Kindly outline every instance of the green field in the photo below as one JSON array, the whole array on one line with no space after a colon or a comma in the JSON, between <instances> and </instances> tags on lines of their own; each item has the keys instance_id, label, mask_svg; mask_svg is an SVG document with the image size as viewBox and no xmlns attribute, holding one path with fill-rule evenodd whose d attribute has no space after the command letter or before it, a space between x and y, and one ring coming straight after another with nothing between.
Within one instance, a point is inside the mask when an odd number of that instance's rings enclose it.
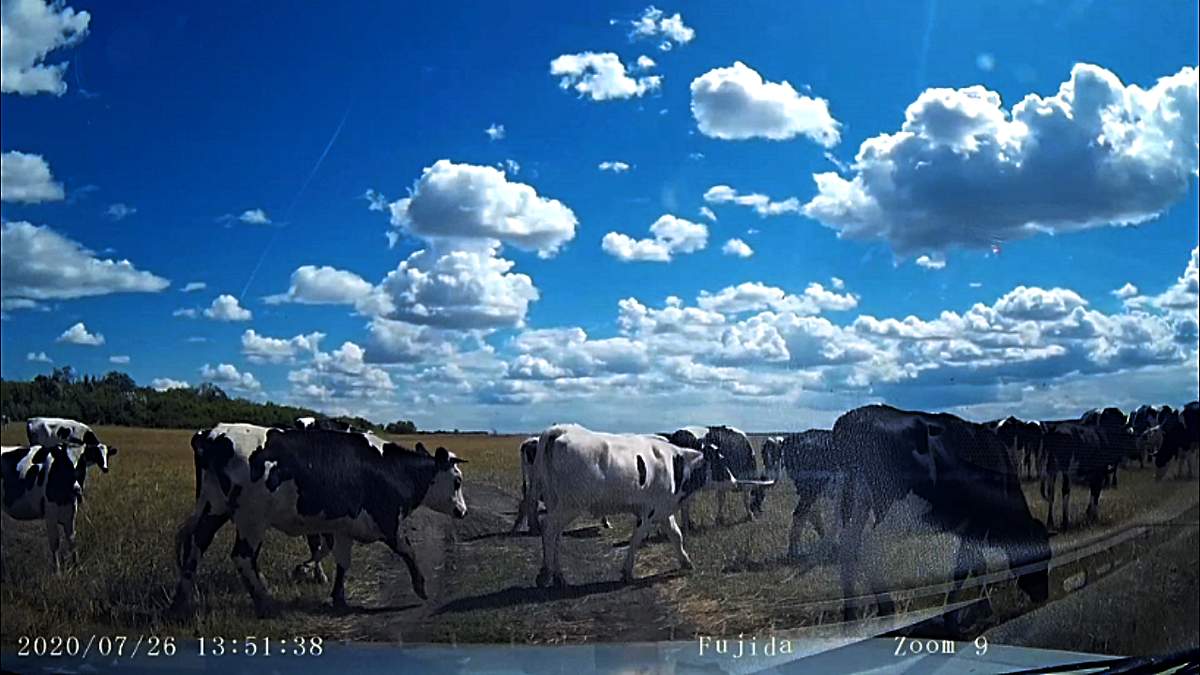
<instances>
[{"instance_id":1,"label":"green field","mask_svg":"<svg viewBox=\"0 0 1200 675\"><path fill-rule=\"evenodd\" d=\"M355 611L338 616L329 609L328 588L291 579L292 568L308 554L303 539L269 534L259 564L284 612L280 619L259 620L228 556L234 533L226 526L199 568L197 618L179 625L162 622L177 579L172 550L176 528L193 506L194 478L189 439L193 432L99 427L99 437L120 450L108 475L92 469L78 520L79 563L58 577L49 570L49 554L43 524L3 520L3 547L10 573L3 585L0 632L7 647L23 635L159 633L187 637L203 635L319 635L328 639L544 643L689 639L697 632L712 635L756 634L835 620L840 592L830 544L808 534L811 554L801 566L782 562L795 495L786 479L769 493L763 518L747 523L738 499L730 499L730 524L715 525L714 498L702 496L693 512L702 529L685 537L685 545L697 567L691 574L679 574L671 547L661 538L652 538L639 554L636 584L622 588L616 582L633 518L614 517L612 531L600 530L592 519L580 519L562 546L569 584L581 585L566 597L551 597L532 586L541 558L540 539L509 535L521 478L516 450L524 436L425 436L396 438L407 446L420 439L431 451L442 445L470 461L464 468L469 515L463 522L428 513L414 518L434 556L418 550L418 562L435 586L428 603L418 603L401 562L383 546L357 547L347 591ZM1195 481L1153 482L1152 468L1123 471L1120 488L1103 493L1100 523L1076 528L1053 539L1055 555L1104 531L1158 512L1175 511L1197 502ZM948 535L915 533L901 529L867 544L872 559L897 589L944 582L954 540ZM1020 612L1025 601L1010 581L992 588L993 601ZM1073 519L1082 523L1087 493L1080 488L1072 492ZM939 598L910 599L902 589L896 593L901 607L937 605ZM1033 482L1024 486L1035 516L1046 512ZM25 431L15 424L3 432L4 445L21 444ZM988 552L989 570L1003 569L1003 560Z\"/></svg>"}]
</instances>

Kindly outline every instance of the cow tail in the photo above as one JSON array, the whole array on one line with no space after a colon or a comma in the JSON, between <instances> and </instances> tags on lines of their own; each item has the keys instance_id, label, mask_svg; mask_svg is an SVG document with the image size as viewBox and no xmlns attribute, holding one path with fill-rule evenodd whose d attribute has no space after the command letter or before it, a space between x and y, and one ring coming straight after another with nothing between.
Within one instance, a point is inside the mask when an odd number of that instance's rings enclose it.
<instances>
[{"instance_id":1,"label":"cow tail","mask_svg":"<svg viewBox=\"0 0 1200 675\"><path fill-rule=\"evenodd\" d=\"M203 449L199 442L206 437L210 430L202 430L193 435L191 442L191 446L193 450L193 455L195 474L195 497L198 501L200 497L202 483Z\"/></svg>"},{"instance_id":2,"label":"cow tail","mask_svg":"<svg viewBox=\"0 0 1200 675\"><path fill-rule=\"evenodd\" d=\"M186 556L186 552L190 547L190 541L203 513L197 510L187 517L181 524L176 532L175 543L175 560L178 570L184 570L187 563Z\"/></svg>"},{"instance_id":3,"label":"cow tail","mask_svg":"<svg viewBox=\"0 0 1200 675\"><path fill-rule=\"evenodd\" d=\"M549 469L553 460L553 447L558 439L567 433L568 429L562 426L554 426L543 432L539 437L537 454L534 464L534 469L531 473L531 489L533 493L530 498L533 504L537 504L539 500L544 500L541 488L542 484L541 473L538 469L539 465Z\"/></svg>"}]
</instances>

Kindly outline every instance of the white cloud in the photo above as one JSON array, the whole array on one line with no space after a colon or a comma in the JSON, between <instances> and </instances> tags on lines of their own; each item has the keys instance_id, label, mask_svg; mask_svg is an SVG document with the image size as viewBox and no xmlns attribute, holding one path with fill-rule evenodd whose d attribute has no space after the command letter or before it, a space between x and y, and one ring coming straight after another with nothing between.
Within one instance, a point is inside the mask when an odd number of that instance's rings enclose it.
<instances>
[{"instance_id":1,"label":"white cloud","mask_svg":"<svg viewBox=\"0 0 1200 675\"><path fill-rule=\"evenodd\" d=\"M689 42L695 37L695 31L684 24L681 15L677 13L670 17L666 17L662 11L653 6L646 8L638 19L632 22L633 29L630 35L630 39L651 38L661 35L667 39L659 46L664 51L668 51L674 47L672 43L681 45Z\"/></svg>"},{"instance_id":2,"label":"white cloud","mask_svg":"<svg viewBox=\"0 0 1200 675\"><path fill-rule=\"evenodd\" d=\"M631 70L642 71L653 69L657 65L653 59L645 55L639 56Z\"/></svg>"},{"instance_id":3,"label":"white cloud","mask_svg":"<svg viewBox=\"0 0 1200 675\"><path fill-rule=\"evenodd\" d=\"M26 222L5 222L0 237L0 295L6 298L23 298L36 300L69 299L129 292L160 292L171 283L148 272L137 270L127 259L119 262L97 259L91 251L45 226L36 226Z\"/></svg>"},{"instance_id":4,"label":"white cloud","mask_svg":"<svg viewBox=\"0 0 1200 675\"><path fill-rule=\"evenodd\" d=\"M245 211L237 218L245 223L255 225L264 225L272 222L263 209L259 208Z\"/></svg>"},{"instance_id":5,"label":"white cloud","mask_svg":"<svg viewBox=\"0 0 1200 675\"><path fill-rule=\"evenodd\" d=\"M298 355L305 354L313 355L318 352L320 341L325 337L324 333L316 332L306 335L298 335L286 340L261 336L252 329L248 329L241 338L242 353L249 362L257 364L266 363L282 363L295 361Z\"/></svg>"},{"instance_id":6,"label":"white cloud","mask_svg":"<svg viewBox=\"0 0 1200 675\"><path fill-rule=\"evenodd\" d=\"M1037 320L1041 321L1058 319L1068 316L1077 308L1085 307L1088 303L1075 292L1067 289L1055 288L1048 290L1019 286L998 300L994 307L1001 316L1018 320Z\"/></svg>"},{"instance_id":7,"label":"white cloud","mask_svg":"<svg viewBox=\"0 0 1200 675\"><path fill-rule=\"evenodd\" d=\"M1200 256L1200 247L1192 251L1189 263L1182 277L1171 287L1167 291L1153 299L1153 304L1158 308L1173 310L1189 310L1195 312L1200 301L1200 267L1198 260Z\"/></svg>"},{"instance_id":8,"label":"white cloud","mask_svg":"<svg viewBox=\"0 0 1200 675\"><path fill-rule=\"evenodd\" d=\"M372 189L368 189L362 197L369 202L369 210L382 212L387 210L388 204L384 195Z\"/></svg>"},{"instance_id":9,"label":"white cloud","mask_svg":"<svg viewBox=\"0 0 1200 675\"><path fill-rule=\"evenodd\" d=\"M704 206L700 208L699 212L701 216L713 222L717 222L717 217L713 211L707 206Z\"/></svg>"},{"instance_id":10,"label":"white cloud","mask_svg":"<svg viewBox=\"0 0 1200 675\"><path fill-rule=\"evenodd\" d=\"M538 299L539 294L528 275L509 272L515 263L497 256L498 246L489 246L481 250L418 250L398 266L380 285L396 308L395 316L408 322L452 329L496 328L522 325L530 303Z\"/></svg>"},{"instance_id":11,"label":"white cloud","mask_svg":"<svg viewBox=\"0 0 1200 675\"><path fill-rule=\"evenodd\" d=\"M641 96L660 89L662 76L629 77L617 54L610 53L597 54L592 52L575 54L564 54L551 61L551 75L561 77L560 84L561 89L574 89L582 97L588 97L595 101L615 100Z\"/></svg>"},{"instance_id":12,"label":"white cloud","mask_svg":"<svg viewBox=\"0 0 1200 675\"><path fill-rule=\"evenodd\" d=\"M601 163L600 163L598 168L602 171L610 171L616 173L620 173L628 171L631 167L626 163L618 161L606 161Z\"/></svg>"},{"instance_id":13,"label":"white cloud","mask_svg":"<svg viewBox=\"0 0 1200 675\"><path fill-rule=\"evenodd\" d=\"M484 130L484 133L488 135L491 141L503 140L506 136L506 131L504 125L497 125L493 123L489 128Z\"/></svg>"},{"instance_id":14,"label":"white cloud","mask_svg":"<svg viewBox=\"0 0 1200 675\"><path fill-rule=\"evenodd\" d=\"M199 312L197 308L178 308L172 312L172 317L198 318Z\"/></svg>"},{"instance_id":15,"label":"white cloud","mask_svg":"<svg viewBox=\"0 0 1200 675\"><path fill-rule=\"evenodd\" d=\"M38 0L9 0L4 2L0 32L0 92L27 95L49 93L61 96L68 88L61 78L68 64L45 65L43 61L50 52L76 44L86 36L90 17L87 12L78 12L60 2L49 3Z\"/></svg>"},{"instance_id":16,"label":"white cloud","mask_svg":"<svg viewBox=\"0 0 1200 675\"><path fill-rule=\"evenodd\" d=\"M287 377L293 386L293 396L303 399L362 399L378 401L393 397L397 387L388 372L379 367L367 364L364 358L365 351L355 343L348 341L332 352L315 352L306 367L291 371Z\"/></svg>"},{"instance_id":17,"label":"white cloud","mask_svg":"<svg viewBox=\"0 0 1200 675\"><path fill-rule=\"evenodd\" d=\"M364 357L367 362L388 364L405 363L416 363L451 359L457 353L455 341L440 330L427 326L423 326L375 317L369 325L369 334Z\"/></svg>"},{"instance_id":18,"label":"white cloud","mask_svg":"<svg viewBox=\"0 0 1200 675\"><path fill-rule=\"evenodd\" d=\"M121 365L126 365L130 363L131 359L128 355L115 355L114 356L110 356L109 361L111 363Z\"/></svg>"},{"instance_id":19,"label":"white cloud","mask_svg":"<svg viewBox=\"0 0 1200 675\"><path fill-rule=\"evenodd\" d=\"M750 246L740 239L735 238L728 240L721 250L725 255L746 258L751 257L754 252Z\"/></svg>"},{"instance_id":20,"label":"white cloud","mask_svg":"<svg viewBox=\"0 0 1200 675\"><path fill-rule=\"evenodd\" d=\"M204 282L188 282L181 290L181 292L188 293L198 291L207 288L207 284Z\"/></svg>"},{"instance_id":21,"label":"white cloud","mask_svg":"<svg viewBox=\"0 0 1200 675\"><path fill-rule=\"evenodd\" d=\"M995 242L1149 221L1186 196L1198 168L1198 136L1197 69L1188 67L1145 90L1135 85L1124 86L1114 74L1098 66L1078 64L1055 96L1044 98L1030 94L1009 113L1002 108L1000 96L982 87L925 90L908 109L900 132L866 140L859 149L852 180L830 172L814 175L820 194L804 207L804 213L849 238L865 241L886 240L900 259L959 247L985 249Z\"/></svg>"},{"instance_id":22,"label":"white cloud","mask_svg":"<svg viewBox=\"0 0 1200 675\"><path fill-rule=\"evenodd\" d=\"M121 203L109 205L104 214L106 217L114 221L119 221L136 213L138 209Z\"/></svg>"},{"instance_id":23,"label":"white cloud","mask_svg":"<svg viewBox=\"0 0 1200 675\"><path fill-rule=\"evenodd\" d=\"M517 175L520 172L521 168L520 164L515 160L510 158L505 160L502 167L508 175L513 176Z\"/></svg>"},{"instance_id":24,"label":"white cloud","mask_svg":"<svg viewBox=\"0 0 1200 675\"><path fill-rule=\"evenodd\" d=\"M801 206L798 199L790 198L782 202L772 202L768 196L760 194L741 195L734 188L724 185L715 185L704 194L704 200L710 204L732 203L753 208L762 218L800 212Z\"/></svg>"},{"instance_id":25,"label":"white cloud","mask_svg":"<svg viewBox=\"0 0 1200 675\"><path fill-rule=\"evenodd\" d=\"M237 298L227 294L218 296L209 307L203 310L203 315L208 318L219 321L246 321L252 319L252 312L240 306Z\"/></svg>"},{"instance_id":26,"label":"white cloud","mask_svg":"<svg viewBox=\"0 0 1200 675\"><path fill-rule=\"evenodd\" d=\"M190 388L190 384L185 381L176 380L169 378L154 378L151 383L151 387L157 391L166 391L172 389Z\"/></svg>"},{"instance_id":27,"label":"white cloud","mask_svg":"<svg viewBox=\"0 0 1200 675\"><path fill-rule=\"evenodd\" d=\"M827 147L832 147L840 141L840 124L830 115L827 102L823 99L800 96L790 84L765 82L759 73L737 61L732 67L715 69L697 78L691 85L692 98L691 109L703 135L724 140L744 140L754 138L777 140L790 140L801 134Z\"/></svg>"},{"instance_id":28,"label":"white cloud","mask_svg":"<svg viewBox=\"0 0 1200 675\"><path fill-rule=\"evenodd\" d=\"M638 261L669 262L674 255L697 252L707 246L708 229L705 225L684 220L668 214L662 216L650 228L653 239L635 240L624 234L613 232L606 234L602 241L602 249L607 253L625 262Z\"/></svg>"},{"instance_id":29,"label":"white cloud","mask_svg":"<svg viewBox=\"0 0 1200 675\"><path fill-rule=\"evenodd\" d=\"M392 225L408 234L428 240L447 239L503 242L527 251L537 251L540 257L550 257L575 236L576 216L571 210L556 200L540 197L531 186L521 183L509 182L501 171L491 167L452 163L448 160L440 160L425 170L411 191L411 196L390 204Z\"/></svg>"},{"instance_id":30,"label":"white cloud","mask_svg":"<svg viewBox=\"0 0 1200 675\"><path fill-rule=\"evenodd\" d=\"M29 352L26 357L26 361L42 363L51 363L54 361L44 352Z\"/></svg>"},{"instance_id":31,"label":"white cloud","mask_svg":"<svg viewBox=\"0 0 1200 675\"><path fill-rule=\"evenodd\" d=\"M42 156L14 151L0 154L0 201L11 202L37 203L63 200L65 195L62 185L53 180L48 163Z\"/></svg>"},{"instance_id":32,"label":"white cloud","mask_svg":"<svg viewBox=\"0 0 1200 675\"><path fill-rule=\"evenodd\" d=\"M85 323L79 322L62 333L56 340L57 343L61 343L90 346L99 346L105 344L105 337L101 334L93 334L89 333L84 324Z\"/></svg>"},{"instance_id":33,"label":"white cloud","mask_svg":"<svg viewBox=\"0 0 1200 675\"><path fill-rule=\"evenodd\" d=\"M697 299L697 306L704 310L728 315L754 311L772 310L778 312L787 312L801 316L814 315L824 311L846 311L857 307L858 301L854 295L833 293L817 283L811 283L801 295L790 295L781 289L764 285L760 282L747 282L735 287L727 287L715 295L705 291Z\"/></svg>"},{"instance_id":34,"label":"white cloud","mask_svg":"<svg viewBox=\"0 0 1200 675\"><path fill-rule=\"evenodd\" d=\"M230 364L220 364L214 369L207 363L199 369L201 379L215 384L223 388L227 388L237 392L255 393L261 390L262 386L251 372L239 372L237 368Z\"/></svg>"},{"instance_id":35,"label":"white cloud","mask_svg":"<svg viewBox=\"0 0 1200 675\"><path fill-rule=\"evenodd\" d=\"M267 297L263 301L269 304L291 303L313 305L336 305L341 304L354 306L362 315L388 315L395 310L392 300L384 293L354 273L325 266L321 267L307 265L296 269L291 276L290 287L286 293Z\"/></svg>"},{"instance_id":36,"label":"white cloud","mask_svg":"<svg viewBox=\"0 0 1200 675\"><path fill-rule=\"evenodd\" d=\"M916 264L921 267L926 269L937 270L944 269L947 263L944 257L939 254L935 254L932 256L923 255L916 260Z\"/></svg>"},{"instance_id":37,"label":"white cloud","mask_svg":"<svg viewBox=\"0 0 1200 675\"><path fill-rule=\"evenodd\" d=\"M1138 296L1139 292L1137 286L1131 283L1127 283L1119 289L1112 291L1113 295L1120 299L1125 300Z\"/></svg>"}]
</instances>

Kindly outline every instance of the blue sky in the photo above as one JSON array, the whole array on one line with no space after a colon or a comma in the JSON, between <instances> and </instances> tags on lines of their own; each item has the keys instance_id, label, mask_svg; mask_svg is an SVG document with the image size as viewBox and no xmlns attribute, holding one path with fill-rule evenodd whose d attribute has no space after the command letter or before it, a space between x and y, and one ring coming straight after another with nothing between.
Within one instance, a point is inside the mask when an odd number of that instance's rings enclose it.
<instances>
[{"instance_id":1,"label":"blue sky","mask_svg":"<svg viewBox=\"0 0 1200 675\"><path fill-rule=\"evenodd\" d=\"M1197 116L1197 5L1187 2L832 3L596 3L548 8L542 3L306 4L291 7L166 3L99 5L3 0L3 270L2 375L20 380L66 365L97 375L116 368L159 388L214 382L232 394L438 428L529 430L568 419L602 429L654 430L704 422L767 430L827 425L848 408L876 401L985 419L1011 414L1052 419L1101 405L1178 404L1197 398Z\"/></svg>"}]
</instances>

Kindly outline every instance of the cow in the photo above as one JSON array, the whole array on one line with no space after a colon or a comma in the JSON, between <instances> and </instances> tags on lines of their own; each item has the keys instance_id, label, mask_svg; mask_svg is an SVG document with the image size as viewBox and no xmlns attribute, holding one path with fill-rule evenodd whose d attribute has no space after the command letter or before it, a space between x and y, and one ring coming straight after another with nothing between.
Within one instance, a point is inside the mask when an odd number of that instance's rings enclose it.
<instances>
[{"instance_id":1,"label":"cow","mask_svg":"<svg viewBox=\"0 0 1200 675\"><path fill-rule=\"evenodd\" d=\"M34 445L23 447L3 447L0 453L0 500L4 513L17 520L28 521L40 519L44 521L55 572L61 572L64 557L69 557L72 563L77 560L76 537L74 523L79 503L83 500L83 490L89 465L100 465L105 456L104 445L85 445L71 440L49 445ZM60 550L60 527L66 541L66 552Z\"/></svg>"},{"instance_id":2,"label":"cow","mask_svg":"<svg viewBox=\"0 0 1200 675\"><path fill-rule=\"evenodd\" d=\"M231 520L236 528L236 542L231 555L260 617L272 617L279 612L259 574L256 561L267 529L274 528L288 535L334 534L333 553L337 566L332 598L334 608L346 608L345 579L350 567L352 544L382 541L406 562L416 595L427 600L424 579L403 529L404 519L420 505L462 519L468 511L462 495L462 460L440 447L434 456L387 443L381 449L373 446L368 435L318 430L271 429L247 424L225 424L195 433L191 442L202 487L193 512L180 526L176 540L176 556L181 575L168 616L181 619L189 610L199 562L218 530Z\"/></svg>"},{"instance_id":3,"label":"cow","mask_svg":"<svg viewBox=\"0 0 1200 675\"><path fill-rule=\"evenodd\" d=\"M303 417L295 419L295 428L303 430L349 431L353 430L352 426L348 423L336 419L326 418L317 419L312 417Z\"/></svg>"},{"instance_id":4,"label":"cow","mask_svg":"<svg viewBox=\"0 0 1200 675\"><path fill-rule=\"evenodd\" d=\"M1061 474L1062 480L1062 509L1061 528L1069 528L1069 495L1072 482L1088 485L1090 492L1090 501L1087 511L1088 520L1098 520L1098 507L1101 491L1123 459L1136 454L1136 440L1125 424L1125 416L1116 408L1108 408L1094 416L1085 414L1086 422L1065 422L1043 423L1043 447L1046 455L1040 489L1043 499L1048 502L1046 525L1050 531L1054 531L1053 509L1055 484Z\"/></svg>"},{"instance_id":5,"label":"cow","mask_svg":"<svg viewBox=\"0 0 1200 675\"><path fill-rule=\"evenodd\" d=\"M674 515L683 501L710 483L705 452L677 446L660 436L600 433L572 423L550 427L540 435L534 465L534 483L547 511L542 523L543 563L535 581L539 587L565 587L560 556L562 533L578 516L589 513L596 517L627 512L637 517L637 525L631 538L622 573L623 582L632 582L636 554L651 527L662 526L675 548L681 568L691 570L693 566L683 546L683 538ZM730 475L724 485L733 488L741 482Z\"/></svg>"},{"instance_id":6,"label":"cow","mask_svg":"<svg viewBox=\"0 0 1200 675\"><path fill-rule=\"evenodd\" d=\"M34 417L27 421L26 431L29 445L49 446L65 442L71 457L72 463L77 463L81 454L88 448L93 447L98 448L99 455L92 454L100 459L94 463L107 473L109 468L109 458L118 454L117 448L103 445L90 427L82 423L68 419L45 417Z\"/></svg>"},{"instance_id":7,"label":"cow","mask_svg":"<svg viewBox=\"0 0 1200 675\"><path fill-rule=\"evenodd\" d=\"M1155 458L1156 472L1156 482L1162 482L1168 476L1171 460L1176 458L1187 465L1187 478L1191 480L1196 474L1196 464L1198 449L1198 437L1200 437L1200 401L1186 404L1177 414L1167 416L1160 426L1162 441Z\"/></svg>"},{"instance_id":8,"label":"cow","mask_svg":"<svg viewBox=\"0 0 1200 675\"><path fill-rule=\"evenodd\" d=\"M824 538L826 533L818 510L813 508L820 495L838 476L839 466L831 430L811 429L804 432L765 439L763 447L763 460L766 479L778 479L785 469L794 485L799 502L793 512L787 557L795 559L800 557L800 546L805 524L810 521L818 536Z\"/></svg>"},{"instance_id":9,"label":"cow","mask_svg":"<svg viewBox=\"0 0 1200 675\"><path fill-rule=\"evenodd\" d=\"M1103 409L1094 409L1087 412L1080 418L1080 423L1085 425L1104 429L1106 438L1109 443L1117 443L1125 452L1107 467L1108 472L1103 483L1103 487L1118 487L1118 469L1126 467L1134 459L1139 459L1137 438L1132 429L1132 415L1127 416L1120 409L1111 407Z\"/></svg>"},{"instance_id":10,"label":"cow","mask_svg":"<svg viewBox=\"0 0 1200 675\"><path fill-rule=\"evenodd\" d=\"M841 580L845 599L844 615L847 620L855 618L856 610L851 604L867 518L872 512L879 523L894 503L913 493L930 504L925 518L944 530L957 532L961 537L955 561L955 580L949 602L960 597L962 586L972 573L982 575L987 569L978 544L990 541L1004 550L1012 568L1036 561L1038 569L1018 577L1017 584L1032 601L1042 603L1049 597L1048 567L1040 565L1050 557L1049 536L1044 526L1031 515L1009 454L993 431L984 425L968 422L952 415L905 411L884 405L871 405L848 411L837 420L833 429L834 463L842 477L841 502L842 536L839 546ZM876 579L871 582L882 614L894 612L894 605L885 584ZM951 630L957 630L957 616L951 616Z\"/></svg>"},{"instance_id":11,"label":"cow","mask_svg":"<svg viewBox=\"0 0 1200 675\"><path fill-rule=\"evenodd\" d=\"M534 462L537 452L537 445L539 437L535 436L526 439L519 448L522 474L522 493L515 520L509 533L516 533L524 523L530 533L536 536L541 536L541 528L538 516L540 502L535 497L537 490L532 484ZM601 526L606 529L611 529L611 524L607 516L601 518Z\"/></svg>"},{"instance_id":12,"label":"cow","mask_svg":"<svg viewBox=\"0 0 1200 675\"><path fill-rule=\"evenodd\" d=\"M1018 468L1019 476L1023 479L1034 479L1038 477L1043 454L1042 442L1043 430L1041 423L1036 421L1024 421L1013 416L987 423L1009 451L1014 463Z\"/></svg>"},{"instance_id":13,"label":"cow","mask_svg":"<svg viewBox=\"0 0 1200 675\"><path fill-rule=\"evenodd\" d=\"M709 481L723 481L728 474L741 481L757 480L759 476L753 448L745 434L739 430L724 426L686 427L665 436L670 442L680 447L706 452ZM744 501L748 518L753 521L762 511L762 506L765 499L765 488L757 487L744 493ZM682 504L682 527L684 531L695 529L691 514L691 498ZM725 522L725 490L717 492L717 518L719 522Z\"/></svg>"}]
</instances>

